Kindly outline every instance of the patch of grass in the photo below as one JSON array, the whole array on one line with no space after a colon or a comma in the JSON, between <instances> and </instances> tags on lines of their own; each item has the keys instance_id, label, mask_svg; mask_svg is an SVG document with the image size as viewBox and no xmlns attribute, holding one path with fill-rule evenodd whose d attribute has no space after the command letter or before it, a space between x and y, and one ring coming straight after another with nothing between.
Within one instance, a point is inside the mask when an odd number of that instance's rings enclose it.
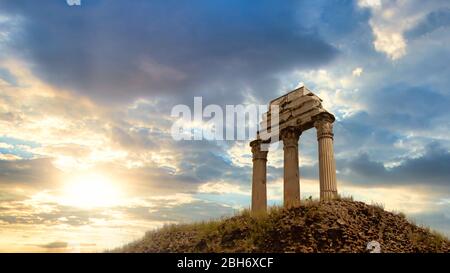
<instances>
[{"instance_id":1,"label":"patch of grass","mask_svg":"<svg viewBox=\"0 0 450 273\"><path fill-rule=\"evenodd\" d=\"M339 194L338 193L336 200L341 201L346 201L353 202L354 200L353 196L349 195L351 196L343 196Z\"/></svg>"},{"instance_id":2,"label":"patch of grass","mask_svg":"<svg viewBox=\"0 0 450 273\"><path fill-rule=\"evenodd\" d=\"M221 222L218 220L214 220L210 221L204 221L200 223L194 224L188 227L191 229L197 230L199 234L197 235L200 237L205 236L214 232L217 231L218 228Z\"/></svg>"},{"instance_id":3,"label":"patch of grass","mask_svg":"<svg viewBox=\"0 0 450 273\"><path fill-rule=\"evenodd\" d=\"M371 206L372 206L380 210L383 210L383 212L385 207L383 203L375 202L372 201Z\"/></svg>"},{"instance_id":4,"label":"patch of grass","mask_svg":"<svg viewBox=\"0 0 450 273\"><path fill-rule=\"evenodd\" d=\"M430 246L436 250L437 250L442 247L443 244L448 243L448 238L447 238L443 235L427 227L426 227L416 231L411 231L409 234L409 238L413 248L420 249L423 245L427 245Z\"/></svg>"},{"instance_id":5,"label":"patch of grass","mask_svg":"<svg viewBox=\"0 0 450 273\"><path fill-rule=\"evenodd\" d=\"M318 199L307 198L309 199L305 199L301 201L300 206L305 207L309 207L316 206L320 204L320 200Z\"/></svg>"},{"instance_id":6,"label":"patch of grass","mask_svg":"<svg viewBox=\"0 0 450 273\"><path fill-rule=\"evenodd\" d=\"M405 219L407 219L406 215L404 214L406 213L400 212L395 213L402 218Z\"/></svg>"}]
</instances>

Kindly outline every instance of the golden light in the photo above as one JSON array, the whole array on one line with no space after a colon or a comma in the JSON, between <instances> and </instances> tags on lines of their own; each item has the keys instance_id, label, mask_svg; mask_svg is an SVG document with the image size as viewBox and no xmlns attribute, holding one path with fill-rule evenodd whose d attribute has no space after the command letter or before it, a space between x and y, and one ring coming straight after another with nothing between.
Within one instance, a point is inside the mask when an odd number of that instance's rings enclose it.
<instances>
[{"instance_id":1,"label":"golden light","mask_svg":"<svg viewBox=\"0 0 450 273\"><path fill-rule=\"evenodd\" d=\"M118 185L112 181L109 177L103 174L94 173L85 174L76 176L68 180L66 185L64 188L61 203L66 205L84 208L107 207L117 205L120 203L121 195Z\"/></svg>"}]
</instances>

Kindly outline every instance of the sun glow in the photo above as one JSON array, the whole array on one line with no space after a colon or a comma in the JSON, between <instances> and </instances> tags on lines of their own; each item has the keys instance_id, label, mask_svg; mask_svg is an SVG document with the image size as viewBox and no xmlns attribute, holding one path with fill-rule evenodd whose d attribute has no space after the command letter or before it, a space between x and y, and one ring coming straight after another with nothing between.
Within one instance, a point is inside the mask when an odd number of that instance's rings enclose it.
<instances>
[{"instance_id":1,"label":"sun glow","mask_svg":"<svg viewBox=\"0 0 450 273\"><path fill-rule=\"evenodd\" d=\"M102 174L94 173L90 173L88 174L76 176L69 180L63 190L62 203L66 205L85 208L106 207L117 205L120 203L121 195L119 188L110 178Z\"/></svg>"}]
</instances>

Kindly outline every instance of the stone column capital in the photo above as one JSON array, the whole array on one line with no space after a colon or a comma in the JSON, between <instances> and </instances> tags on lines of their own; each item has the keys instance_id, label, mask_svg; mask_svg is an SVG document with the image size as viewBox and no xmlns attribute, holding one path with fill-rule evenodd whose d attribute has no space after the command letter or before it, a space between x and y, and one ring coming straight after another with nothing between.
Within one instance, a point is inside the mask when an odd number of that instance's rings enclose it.
<instances>
[{"instance_id":1,"label":"stone column capital","mask_svg":"<svg viewBox=\"0 0 450 273\"><path fill-rule=\"evenodd\" d=\"M295 127L289 127L284 129L280 132L281 141L282 140L283 141L284 149L289 148L298 148L298 141L301 134L301 130L299 128Z\"/></svg>"},{"instance_id":2,"label":"stone column capital","mask_svg":"<svg viewBox=\"0 0 450 273\"><path fill-rule=\"evenodd\" d=\"M262 151L261 149L261 145L262 141L260 140L253 140L255 141L251 141L250 143L252 154L253 161L256 160L267 160L267 157L268 151Z\"/></svg>"},{"instance_id":3,"label":"stone column capital","mask_svg":"<svg viewBox=\"0 0 450 273\"><path fill-rule=\"evenodd\" d=\"M334 134L333 133L333 124L334 118L328 115L320 115L316 120L314 123L314 126L317 130L317 138L318 140L322 138L329 138L333 139Z\"/></svg>"}]
</instances>

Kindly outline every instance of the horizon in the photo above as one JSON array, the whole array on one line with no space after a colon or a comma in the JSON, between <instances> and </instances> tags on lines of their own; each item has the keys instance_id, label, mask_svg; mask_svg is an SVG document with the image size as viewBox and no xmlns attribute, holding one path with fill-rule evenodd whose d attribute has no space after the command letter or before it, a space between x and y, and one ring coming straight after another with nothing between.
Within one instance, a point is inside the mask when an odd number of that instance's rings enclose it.
<instances>
[{"instance_id":1,"label":"horizon","mask_svg":"<svg viewBox=\"0 0 450 273\"><path fill-rule=\"evenodd\" d=\"M450 2L410 0L285 1L281 4L263 0L257 5L235 0L165 1L82 0L16 1L0 0L0 252L98 252L118 247L144 236L145 232L168 224L196 222L231 215L251 205L252 154L249 142L256 137L250 134L260 120L249 119L244 128L224 122L228 106L268 106L271 101L301 86L305 86L322 100L323 107L336 117L334 124L334 147L339 195L371 204L381 202L386 210L406 213L407 218L450 237L450 69ZM299 147L301 198L319 198L319 176L315 130L307 130L300 136ZM268 153L267 178L268 205L280 205L283 201L283 150L281 145ZM194 140L177 140L171 131L178 118L171 114L178 104L189 108L191 122L182 122L194 135ZM211 127L205 108L222 110L222 140L208 138L204 130ZM251 131L244 139L239 139L239 128ZM200 111L195 107L198 96L203 102ZM203 132L201 139L195 141L195 132ZM230 129L234 138L227 138Z\"/></svg>"}]
</instances>

